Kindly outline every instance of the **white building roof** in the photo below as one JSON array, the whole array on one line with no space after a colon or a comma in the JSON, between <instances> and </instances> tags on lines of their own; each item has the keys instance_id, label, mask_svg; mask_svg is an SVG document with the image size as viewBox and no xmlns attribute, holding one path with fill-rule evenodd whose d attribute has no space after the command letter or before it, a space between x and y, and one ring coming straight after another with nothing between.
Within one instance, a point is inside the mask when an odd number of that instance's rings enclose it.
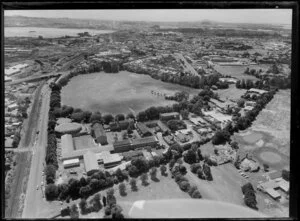
<instances>
[{"instance_id":1,"label":"white building roof","mask_svg":"<svg viewBox=\"0 0 300 221\"><path fill-rule=\"evenodd\" d=\"M87 172L95 170L98 170L99 168L96 156L96 154L90 151L88 151L83 155L84 163L86 171Z\"/></svg>"},{"instance_id":2,"label":"white building roof","mask_svg":"<svg viewBox=\"0 0 300 221\"><path fill-rule=\"evenodd\" d=\"M289 182L283 179L278 183L278 184L280 188L286 192L289 191Z\"/></svg>"},{"instance_id":3,"label":"white building roof","mask_svg":"<svg viewBox=\"0 0 300 221\"><path fill-rule=\"evenodd\" d=\"M62 153L62 157L63 157L67 155L71 152L74 151L74 145L72 135L68 134L64 134L66 135L61 136Z\"/></svg>"},{"instance_id":4,"label":"white building roof","mask_svg":"<svg viewBox=\"0 0 300 221\"><path fill-rule=\"evenodd\" d=\"M268 188L270 189L266 189L266 191L271 197L276 198L280 197L281 196L277 191L272 188Z\"/></svg>"},{"instance_id":5,"label":"white building roof","mask_svg":"<svg viewBox=\"0 0 300 221\"><path fill-rule=\"evenodd\" d=\"M253 88L252 88L248 90L248 92L252 92L262 94L267 93L267 91L259 89Z\"/></svg>"},{"instance_id":6,"label":"white building roof","mask_svg":"<svg viewBox=\"0 0 300 221\"><path fill-rule=\"evenodd\" d=\"M79 164L79 159L77 158L74 159L64 160L63 163L64 166L72 164Z\"/></svg>"}]
</instances>

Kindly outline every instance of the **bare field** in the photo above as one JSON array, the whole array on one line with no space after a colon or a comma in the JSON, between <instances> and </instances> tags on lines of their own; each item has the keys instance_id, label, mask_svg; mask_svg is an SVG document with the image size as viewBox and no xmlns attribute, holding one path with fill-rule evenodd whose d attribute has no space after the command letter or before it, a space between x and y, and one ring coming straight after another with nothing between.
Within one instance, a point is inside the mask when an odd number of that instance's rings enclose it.
<instances>
[{"instance_id":1,"label":"bare field","mask_svg":"<svg viewBox=\"0 0 300 221\"><path fill-rule=\"evenodd\" d=\"M260 131L265 132L271 135L274 139L272 143L276 143L278 145L275 145L282 154L289 156L290 148L290 113L291 105L290 101L291 91L289 90L279 90L276 94L271 102L267 104L266 108L262 110L260 114L258 115L257 120L253 122L252 129L256 131ZM270 143L269 146L273 146Z\"/></svg>"}]
</instances>

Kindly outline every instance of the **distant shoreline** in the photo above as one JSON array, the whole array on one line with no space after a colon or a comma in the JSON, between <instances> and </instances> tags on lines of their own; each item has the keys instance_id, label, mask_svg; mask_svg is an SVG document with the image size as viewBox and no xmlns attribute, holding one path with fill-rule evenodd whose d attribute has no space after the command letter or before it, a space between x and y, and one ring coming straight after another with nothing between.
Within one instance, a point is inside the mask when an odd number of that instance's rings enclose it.
<instances>
[{"instance_id":1,"label":"distant shoreline","mask_svg":"<svg viewBox=\"0 0 300 221\"><path fill-rule=\"evenodd\" d=\"M19 26L13 25L15 26L5 25L4 24L4 28L49 28L66 29L84 29L97 30L101 31L99 30L108 31L116 31L119 29L113 29L113 28L109 30L107 29L101 29L103 28L98 29L97 27L87 27L89 28L83 27L55 27L51 26L53 27L37 26L32 26L28 25L22 26L21 25Z\"/></svg>"}]
</instances>

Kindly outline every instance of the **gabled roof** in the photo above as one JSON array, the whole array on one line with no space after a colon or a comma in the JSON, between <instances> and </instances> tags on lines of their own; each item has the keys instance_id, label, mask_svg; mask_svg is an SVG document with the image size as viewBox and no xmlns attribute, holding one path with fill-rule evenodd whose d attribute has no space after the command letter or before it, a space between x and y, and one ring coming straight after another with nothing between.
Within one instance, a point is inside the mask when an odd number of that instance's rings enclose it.
<instances>
[{"instance_id":1,"label":"gabled roof","mask_svg":"<svg viewBox=\"0 0 300 221\"><path fill-rule=\"evenodd\" d=\"M85 168L87 172L95 170L98 170L99 168L97 160L96 154L90 151L87 151L83 156Z\"/></svg>"}]
</instances>

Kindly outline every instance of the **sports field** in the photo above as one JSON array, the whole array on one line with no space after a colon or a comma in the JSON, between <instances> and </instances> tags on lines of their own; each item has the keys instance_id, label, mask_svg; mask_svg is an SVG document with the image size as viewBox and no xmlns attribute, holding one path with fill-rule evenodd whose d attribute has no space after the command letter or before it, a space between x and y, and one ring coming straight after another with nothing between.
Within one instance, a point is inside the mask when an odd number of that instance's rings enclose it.
<instances>
[{"instance_id":1,"label":"sports field","mask_svg":"<svg viewBox=\"0 0 300 221\"><path fill-rule=\"evenodd\" d=\"M70 81L62 90L62 103L66 105L70 105L74 107L92 111L99 111L102 113L108 113L115 114L122 113L126 114L133 111L136 112L142 111L151 106L164 106L173 104L175 101L165 100L163 94L172 95L177 91L185 91L194 94L199 93L199 90L187 87L160 81L161 80L156 80L147 75L136 74L125 71L122 71L117 74L110 74L102 72L85 75L80 75L73 78ZM152 93L153 90L156 94Z\"/></svg>"},{"instance_id":2,"label":"sports field","mask_svg":"<svg viewBox=\"0 0 300 221\"><path fill-rule=\"evenodd\" d=\"M269 66L265 64L261 64L259 65L254 65L236 66L223 66L215 65L214 68L215 70L224 75L231 75L231 76L241 80L243 79L248 80L246 79L255 80L259 80L254 76L244 74L244 72L248 66L250 70L253 69L259 70L260 68L263 71L267 70Z\"/></svg>"}]
</instances>

